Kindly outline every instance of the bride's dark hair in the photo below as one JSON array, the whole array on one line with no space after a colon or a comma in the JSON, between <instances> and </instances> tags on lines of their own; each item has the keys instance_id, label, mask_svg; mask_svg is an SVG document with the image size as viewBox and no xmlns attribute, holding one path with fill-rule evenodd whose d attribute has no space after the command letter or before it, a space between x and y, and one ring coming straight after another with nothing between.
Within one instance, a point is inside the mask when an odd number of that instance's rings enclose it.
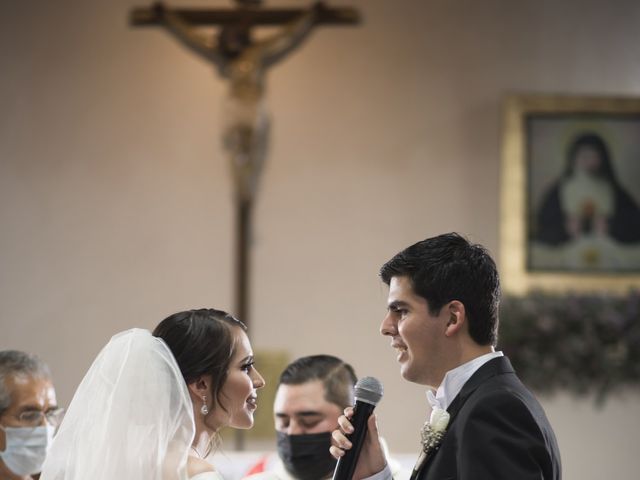
<instances>
[{"instance_id":1,"label":"bride's dark hair","mask_svg":"<svg viewBox=\"0 0 640 480\"><path fill-rule=\"evenodd\" d=\"M235 339L232 329L237 326L246 332L246 326L227 312L214 309L199 309L176 313L162 320L153 331L153 336L161 338L167 345L171 351L187 384L194 382L202 375L212 375L212 394L216 401L216 406L224 407L220 400L221 390L226 380L231 360L235 350Z\"/></svg>"}]
</instances>

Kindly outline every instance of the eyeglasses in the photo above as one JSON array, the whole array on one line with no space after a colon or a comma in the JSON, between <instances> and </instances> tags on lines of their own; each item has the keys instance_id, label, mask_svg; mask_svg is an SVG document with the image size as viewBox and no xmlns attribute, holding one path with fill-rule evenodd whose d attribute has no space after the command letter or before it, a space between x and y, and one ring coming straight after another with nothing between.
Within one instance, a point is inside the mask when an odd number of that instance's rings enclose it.
<instances>
[{"instance_id":1,"label":"eyeglasses","mask_svg":"<svg viewBox=\"0 0 640 480\"><path fill-rule=\"evenodd\" d=\"M44 418L51 426L55 427L59 426L64 416L65 409L61 407L45 412L35 410L25 411L14 417L26 426L38 426L42 424Z\"/></svg>"}]
</instances>

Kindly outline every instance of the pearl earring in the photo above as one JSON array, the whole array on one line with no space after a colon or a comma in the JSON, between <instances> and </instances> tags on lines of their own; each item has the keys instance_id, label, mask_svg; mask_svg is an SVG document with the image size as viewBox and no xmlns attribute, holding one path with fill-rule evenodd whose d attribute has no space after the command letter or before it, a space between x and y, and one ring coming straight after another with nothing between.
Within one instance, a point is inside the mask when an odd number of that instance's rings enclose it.
<instances>
[{"instance_id":1,"label":"pearl earring","mask_svg":"<svg viewBox=\"0 0 640 480\"><path fill-rule=\"evenodd\" d=\"M203 396L202 398L203 404L200 410L203 415L207 415L209 412L208 408L206 404L206 396Z\"/></svg>"}]
</instances>

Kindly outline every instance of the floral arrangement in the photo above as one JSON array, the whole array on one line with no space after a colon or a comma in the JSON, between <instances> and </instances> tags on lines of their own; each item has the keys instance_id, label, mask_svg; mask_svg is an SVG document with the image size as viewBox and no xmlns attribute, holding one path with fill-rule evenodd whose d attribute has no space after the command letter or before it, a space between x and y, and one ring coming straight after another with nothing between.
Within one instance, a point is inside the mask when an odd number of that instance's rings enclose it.
<instances>
[{"instance_id":1,"label":"floral arrangement","mask_svg":"<svg viewBox=\"0 0 640 480\"><path fill-rule=\"evenodd\" d=\"M446 410L439 408L433 408L431 413L429 422L425 423L421 431L421 439L422 451L427 455L432 451L437 449L441 442L449 422L450 415Z\"/></svg>"},{"instance_id":2,"label":"floral arrangement","mask_svg":"<svg viewBox=\"0 0 640 480\"><path fill-rule=\"evenodd\" d=\"M421 430L421 451L417 461L414 467L414 477L416 472L420 470L432 452L437 451L448 426L450 415L446 410L438 407L434 407L431 412L429 421L425 423Z\"/></svg>"},{"instance_id":3,"label":"floral arrangement","mask_svg":"<svg viewBox=\"0 0 640 480\"><path fill-rule=\"evenodd\" d=\"M627 295L612 295L601 293L579 294L557 294L534 292L524 296L507 296L502 300L500 310L500 329L498 347L508 356L521 379L531 388L539 392L551 392L563 389L578 394L594 394L597 402L602 403L610 393L628 387L637 387L640 383L640 291L632 291Z\"/></svg>"}]
</instances>

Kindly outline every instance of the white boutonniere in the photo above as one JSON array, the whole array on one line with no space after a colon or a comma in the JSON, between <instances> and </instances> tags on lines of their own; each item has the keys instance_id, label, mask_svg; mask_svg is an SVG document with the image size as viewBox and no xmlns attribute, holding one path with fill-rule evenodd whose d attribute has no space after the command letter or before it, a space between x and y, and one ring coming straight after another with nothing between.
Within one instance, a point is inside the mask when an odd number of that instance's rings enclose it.
<instances>
[{"instance_id":1,"label":"white boutonniere","mask_svg":"<svg viewBox=\"0 0 640 480\"><path fill-rule=\"evenodd\" d=\"M423 452L428 455L429 453L438 448L446 431L450 417L449 413L445 410L437 407L432 410L429 422L425 423L421 430L421 442Z\"/></svg>"},{"instance_id":2,"label":"white boutonniere","mask_svg":"<svg viewBox=\"0 0 640 480\"><path fill-rule=\"evenodd\" d=\"M421 444L422 448L416 464L414 468L414 475L420 470L432 452L437 450L446 431L450 418L450 414L445 410L438 407L433 407L429 421L424 424L421 430Z\"/></svg>"}]
</instances>

